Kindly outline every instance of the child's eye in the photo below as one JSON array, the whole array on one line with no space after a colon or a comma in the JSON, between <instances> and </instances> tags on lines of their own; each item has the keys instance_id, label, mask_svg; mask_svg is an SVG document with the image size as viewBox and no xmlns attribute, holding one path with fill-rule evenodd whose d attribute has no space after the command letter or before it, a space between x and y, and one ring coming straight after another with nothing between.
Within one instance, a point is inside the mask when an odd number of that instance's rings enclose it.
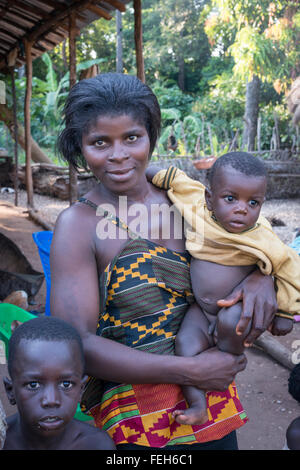
<instances>
[{"instance_id":1,"label":"child's eye","mask_svg":"<svg viewBox=\"0 0 300 470\"><path fill-rule=\"evenodd\" d=\"M231 195L226 195L228 196L224 196L224 200L227 202L232 202L234 201L234 197Z\"/></svg>"},{"instance_id":2,"label":"child's eye","mask_svg":"<svg viewBox=\"0 0 300 470\"><path fill-rule=\"evenodd\" d=\"M250 200L249 203L250 206L252 207L256 207L258 205L258 201L254 200Z\"/></svg>"},{"instance_id":3,"label":"child's eye","mask_svg":"<svg viewBox=\"0 0 300 470\"><path fill-rule=\"evenodd\" d=\"M68 389L72 388L73 384L71 381L65 380L67 381L63 381L61 384L62 388L64 389Z\"/></svg>"},{"instance_id":4,"label":"child's eye","mask_svg":"<svg viewBox=\"0 0 300 470\"><path fill-rule=\"evenodd\" d=\"M35 381L31 381L33 382L30 382L27 384L26 385L27 388L31 390L37 390L40 386L39 382Z\"/></svg>"},{"instance_id":5,"label":"child's eye","mask_svg":"<svg viewBox=\"0 0 300 470\"><path fill-rule=\"evenodd\" d=\"M102 140L98 140L95 142L95 146L98 147L103 147L105 142Z\"/></svg>"}]
</instances>

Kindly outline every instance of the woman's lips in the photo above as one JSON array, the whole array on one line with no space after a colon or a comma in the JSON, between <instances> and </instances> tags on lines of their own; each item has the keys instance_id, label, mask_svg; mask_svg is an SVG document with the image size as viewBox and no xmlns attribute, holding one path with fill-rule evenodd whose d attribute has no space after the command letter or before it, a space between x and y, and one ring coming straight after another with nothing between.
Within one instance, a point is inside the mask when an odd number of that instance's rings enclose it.
<instances>
[{"instance_id":1,"label":"woman's lips","mask_svg":"<svg viewBox=\"0 0 300 470\"><path fill-rule=\"evenodd\" d=\"M131 176L131 175L134 170L133 168L128 168L124 169L112 170L107 171L108 176L114 180L118 181L122 181L127 179L127 178Z\"/></svg>"}]
</instances>

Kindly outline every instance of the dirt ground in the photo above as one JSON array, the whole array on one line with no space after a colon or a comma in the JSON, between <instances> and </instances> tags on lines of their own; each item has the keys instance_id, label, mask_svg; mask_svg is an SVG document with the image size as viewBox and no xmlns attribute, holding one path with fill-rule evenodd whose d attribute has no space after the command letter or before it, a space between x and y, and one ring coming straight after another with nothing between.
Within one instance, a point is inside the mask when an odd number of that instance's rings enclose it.
<instances>
[{"instance_id":1,"label":"dirt ground","mask_svg":"<svg viewBox=\"0 0 300 470\"><path fill-rule=\"evenodd\" d=\"M287 384L290 371L255 346L245 352L248 360L247 368L236 377L237 384L240 397L249 419L248 423L238 430L239 449L244 450L280 450L284 446L286 429L291 421L300 415L300 406L288 393ZM19 207L14 207L14 194L0 193L0 232L8 236L16 243L35 269L43 272L37 249L32 238L32 233L43 229L28 219L26 211L26 193L22 190L19 196ZM267 201L263 209L263 214L268 217L279 219L286 225L273 227L279 237L286 243L290 243L294 238L296 229L300 227L300 199L278 200ZM54 224L57 216L61 210L68 206L68 202L36 195L34 196L35 204L40 210L39 214L49 223ZM297 340L300 340L300 322L298 322L291 333L285 337L276 339L291 351L296 352ZM35 299L37 304L30 307L34 310L42 311L45 305L46 289L45 281ZM15 408L8 403L1 380L0 385L0 397L8 416L15 412ZM0 347L0 378L7 374L4 354ZM297 358L300 358L300 350Z\"/></svg>"}]
</instances>

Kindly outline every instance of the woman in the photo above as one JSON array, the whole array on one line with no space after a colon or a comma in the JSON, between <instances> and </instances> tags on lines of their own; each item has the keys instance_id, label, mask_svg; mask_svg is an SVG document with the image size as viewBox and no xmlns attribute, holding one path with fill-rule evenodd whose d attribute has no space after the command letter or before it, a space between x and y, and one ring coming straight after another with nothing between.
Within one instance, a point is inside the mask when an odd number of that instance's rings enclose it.
<instances>
[{"instance_id":1,"label":"woman","mask_svg":"<svg viewBox=\"0 0 300 470\"><path fill-rule=\"evenodd\" d=\"M65 106L65 128L59 138L59 149L64 158L76 167L88 167L100 182L85 197L63 212L57 220L51 252L51 310L53 315L63 318L77 327L83 339L87 372L90 376L83 402L86 409L91 411L97 425L108 431L119 449L162 447L181 449L223 448L237 449L235 430L247 421L232 381L237 373L245 368L245 356L234 356L212 349L196 357L175 357L173 353L175 335L189 303L193 302L189 273L189 257L185 249L184 235L178 237L178 219L171 209L169 218L158 214L152 208L172 206L165 192L147 182L145 171L158 137L160 128L160 110L155 96L150 89L136 78L121 74L102 74L94 78L78 82L71 90ZM246 326L253 317L252 328L247 339L251 343L271 321L276 309L276 303L272 280L255 271L221 305L228 306L243 298L245 307L244 320ZM201 426L183 426L173 421L171 414L177 406L182 407L184 402L180 385L193 384L204 390L216 390L207 394L210 421ZM142 226L143 235L138 236L135 229ZM99 378L105 380L102 390Z\"/></svg>"}]
</instances>

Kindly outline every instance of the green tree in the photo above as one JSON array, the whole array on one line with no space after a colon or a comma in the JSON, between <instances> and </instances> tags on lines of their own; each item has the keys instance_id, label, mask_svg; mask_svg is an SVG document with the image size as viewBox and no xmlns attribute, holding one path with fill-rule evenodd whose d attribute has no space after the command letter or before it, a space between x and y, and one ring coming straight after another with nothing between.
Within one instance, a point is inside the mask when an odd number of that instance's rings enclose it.
<instances>
[{"instance_id":1,"label":"green tree","mask_svg":"<svg viewBox=\"0 0 300 470\"><path fill-rule=\"evenodd\" d=\"M216 51L222 49L221 45L224 37L223 47L226 43L226 52L234 58L234 71L238 76L247 81L246 92L246 101L244 117L244 126L243 143L250 150L254 150L260 97L261 82L266 81L273 82L279 92L287 87L292 76L292 70L299 69L299 54L297 58L297 43L300 31L299 18L295 1L287 0L282 0L275 2L264 0L258 3L253 0L238 1L234 0L212 0L212 5L214 9L210 11L206 26L206 31Z\"/></svg>"}]
</instances>

